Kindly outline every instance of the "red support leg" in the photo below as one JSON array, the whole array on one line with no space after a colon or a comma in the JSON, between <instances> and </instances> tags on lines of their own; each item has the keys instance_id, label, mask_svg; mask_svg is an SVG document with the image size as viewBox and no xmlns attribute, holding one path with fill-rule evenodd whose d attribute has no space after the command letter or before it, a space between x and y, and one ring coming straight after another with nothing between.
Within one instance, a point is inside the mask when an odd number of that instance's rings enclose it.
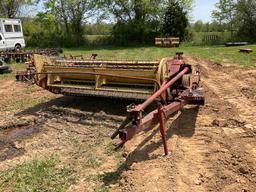
<instances>
[{"instance_id":1,"label":"red support leg","mask_svg":"<svg viewBox=\"0 0 256 192\"><path fill-rule=\"evenodd\" d=\"M160 105L159 104L158 110L158 114L160 125L160 132L161 134L164 147L164 152L166 156L167 156L169 152L168 153L168 149L166 137L166 124L165 117L163 109L164 108Z\"/></svg>"}]
</instances>

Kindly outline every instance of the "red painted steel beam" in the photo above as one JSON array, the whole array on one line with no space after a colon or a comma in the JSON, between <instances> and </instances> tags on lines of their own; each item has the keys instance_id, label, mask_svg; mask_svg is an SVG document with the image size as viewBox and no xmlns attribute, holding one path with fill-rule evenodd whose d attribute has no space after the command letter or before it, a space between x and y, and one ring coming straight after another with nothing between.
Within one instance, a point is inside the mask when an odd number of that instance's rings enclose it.
<instances>
[{"instance_id":1,"label":"red painted steel beam","mask_svg":"<svg viewBox=\"0 0 256 192\"><path fill-rule=\"evenodd\" d=\"M157 91L143 103L137 106L133 109L130 111L138 111L136 112L142 111L148 106L155 100L172 85L177 81L185 74L191 70L187 67L186 67L173 78L165 84L161 86L159 90Z\"/></svg>"},{"instance_id":2,"label":"red painted steel beam","mask_svg":"<svg viewBox=\"0 0 256 192\"><path fill-rule=\"evenodd\" d=\"M161 134L164 147L164 151L165 155L168 155L169 151L168 153L168 149L166 135L166 129L167 131L166 124L166 119L165 114L163 110L163 107L160 105L158 108L158 116L160 125L159 129L160 127L160 132Z\"/></svg>"},{"instance_id":3,"label":"red painted steel beam","mask_svg":"<svg viewBox=\"0 0 256 192\"><path fill-rule=\"evenodd\" d=\"M158 124L159 120L158 109L156 109L148 114L143 118L141 119L137 125L133 125L121 130L120 129L119 136L122 141L127 141L133 138L134 136L135 135L144 130L150 128L152 128ZM167 118L169 118L170 115L184 107L184 105L187 103L183 100L179 101L176 101L170 104L163 107L162 110Z\"/></svg>"}]
</instances>

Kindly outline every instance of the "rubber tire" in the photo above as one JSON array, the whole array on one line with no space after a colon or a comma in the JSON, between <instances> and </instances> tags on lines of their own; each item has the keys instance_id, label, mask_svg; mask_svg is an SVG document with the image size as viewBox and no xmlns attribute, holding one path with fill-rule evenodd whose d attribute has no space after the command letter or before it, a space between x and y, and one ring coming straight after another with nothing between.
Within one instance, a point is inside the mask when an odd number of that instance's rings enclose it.
<instances>
[{"instance_id":1,"label":"rubber tire","mask_svg":"<svg viewBox=\"0 0 256 192\"><path fill-rule=\"evenodd\" d=\"M20 44L16 44L15 47L15 51L18 52L21 50L21 45Z\"/></svg>"}]
</instances>

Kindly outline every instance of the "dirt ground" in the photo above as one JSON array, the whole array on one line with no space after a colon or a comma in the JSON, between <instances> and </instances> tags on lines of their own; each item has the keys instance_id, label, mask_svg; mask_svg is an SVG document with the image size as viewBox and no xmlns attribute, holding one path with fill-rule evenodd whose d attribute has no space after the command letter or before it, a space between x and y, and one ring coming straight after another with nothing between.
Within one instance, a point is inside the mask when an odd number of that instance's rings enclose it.
<instances>
[{"instance_id":1,"label":"dirt ground","mask_svg":"<svg viewBox=\"0 0 256 192\"><path fill-rule=\"evenodd\" d=\"M219 63L207 62L200 59L187 57L188 64L199 65L202 71L202 79L206 94L206 105L201 107L189 106L174 115L168 122L168 143L171 153L168 157L163 157L163 148L158 128L148 131L137 136L126 144L123 150L117 152L113 150L112 141L108 138L112 132L124 119L126 106L131 102L121 100L66 97L53 95L43 90L10 80L0 80L0 172L7 171L24 162L30 161L36 158L43 158L53 155L59 156L60 164L67 164L72 165L77 181L69 186L68 191L101 191L160 192L211 192L256 192L256 69L242 67L234 65L223 65Z\"/></svg>"}]
</instances>

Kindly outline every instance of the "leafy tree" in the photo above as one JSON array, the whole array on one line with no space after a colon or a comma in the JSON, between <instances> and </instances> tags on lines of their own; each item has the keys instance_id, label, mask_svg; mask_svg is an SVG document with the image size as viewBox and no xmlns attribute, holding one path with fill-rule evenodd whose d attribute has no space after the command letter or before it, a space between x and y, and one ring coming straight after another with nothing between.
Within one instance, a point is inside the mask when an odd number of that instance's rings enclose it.
<instances>
[{"instance_id":1,"label":"leafy tree","mask_svg":"<svg viewBox=\"0 0 256 192\"><path fill-rule=\"evenodd\" d=\"M202 32L204 27L204 24L202 20L197 20L199 21L195 22L194 27L195 31L198 32Z\"/></svg>"},{"instance_id":2,"label":"leafy tree","mask_svg":"<svg viewBox=\"0 0 256 192\"><path fill-rule=\"evenodd\" d=\"M163 35L168 36L180 37L182 41L183 40L184 40L186 33L186 29L188 25L188 22L187 13L184 9L184 8L180 6L180 4L176 1L170 3L165 14L162 30Z\"/></svg>"},{"instance_id":3,"label":"leafy tree","mask_svg":"<svg viewBox=\"0 0 256 192\"><path fill-rule=\"evenodd\" d=\"M118 43L128 43L132 42L139 43L148 43L156 36L160 35L166 9L171 3L176 2L176 0L40 0L45 4L45 9L41 13L37 14L36 18L29 22L26 26L33 31L30 32L24 27L27 34L33 35L37 41L34 42L45 41L45 44L54 45L58 44L68 46L79 46L84 44L84 37L85 30L93 34L96 33L108 33L112 28L112 33ZM111 26L99 24L88 25L91 17L98 19L106 19L115 23ZM180 0L180 7L188 13L192 8L193 0ZM50 37L52 37L53 41L50 41ZM41 1L39 0L33 0L36 1Z\"/></svg>"},{"instance_id":4,"label":"leafy tree","mask_svg":"<svg viewBox=\"0 0 256 192\"><path fill-rule=\"evenodd\" d=\"M30 4L32 3L32 0L1 0L0 3L0 16L2 17L13 18L17 17L20 12L20 10L23 5Z\"/></svg>"},{"instance_id":5,"label":"leafy tree","mask_svg":"<svg viewBox=\"0 0 256 192\"><path fill-rule=\"evenodd\" d=\"M220 32L224 31L223 27L224 26L220 24L216 21L214 21L210 23L209 27L209 31L212 32Z\"/></svg>"},{"instance_id":6,"label":"leafy tree","mask_svg":"<svg viewBox=\"0 0 256 192\"><path fill-rule=\"evenodd\" d=\"M23 24L23 28L24 34L26 38L26 42L28 46L39 47L55 47L62 46L63 38L63 36L59 27L59 25L56 25L56 21L52 14L46 13L39 13L33 18L28 18L24 19Z\"/></svg>"},{"instance_id":7,"label":"leafy tree","mask_svg":"<svg viewBox=\"0 0 256 192\"><path fill-rule=\"evenodd\" d=\"M110 24L102 22L96 22L98 23L88 24L84 25L84 30L86 35L110 35L113 27L113 24Z\"/></svg>"},{"instance_id":8,"label":"leafy tree","mask_svg":"<svg viewBox=\"0 0 256 192\"><path fill-rule=\"evenodd\" d=\"M215 4L215 8L216 8L212 13L212 17L218 21L220 23L229 23L234 21L236 12L236 1L234 0L219 0L219 2Z\"/></svg>"},{"instance_id":9,"label":"leafy tree","mask_svg":"<svg viewBox=\"0 0 256 192\"><path fill-rule=\"evenodd\" d=\"M84 40L83 33L84 35L84 30L83 26L86 22L88 18L92 17L95 10L95 2L97 1L89 0L49 0L45 3L46 13L47 13L52 15L60 26L60 28L64 28L63 32L63 36L65 36L67 42L72 43L76 46L79 46L84 44Z\"/></svg>"},{"instance_id":10,"label":"leafy tree","mask_svg":"<svg viewBox=\"0 0 256 192\"><path fill-rule=\"evenodd\" d=\"M105 0L102 7L105 7L105 13L108 17L112 17L117 21L113 29L113 34L118 43L124 44L132 42L143 43L150 41L153 37L159 31L160 21L162 17L163 12L161 8L163 5L163 0L133 0L129 1L125 0L115 0L111 1L109 0Z\"/></svg>"},{"instance_id":11,"label":"leafy tree","mask_svg":"<svg viewBox=\"0 0 256 192\"><path fill-rule=\"evenodd\" d=\"M250 40L256 41L256 35L255 37L256 31L256 1L254 0L239 0L237 6L237 20L239 21L238 24L238 35L242 37L246 37L249 41ZM251 39L248 39L249 38Z\"/></svg>"},{"instance_id":12,"label":"leafy tree","mask_svg":"<svg viewBox=\"0 0 256 192\"><path fill-rule=\"evenodd\" d=\"M231 34L233 40L234 34L233 36L233 31L237 31L237 38L238 40L245 39L249 41L252 40L256 40L255 34L256 32L256 1L254 0L219 0L219 3L216 4L216 10L213 11L212 16L215 20L219 22L222 26L229 25L228 30L231 31Z\"/></svg>"},{"instance_id":13,"label":"leafy tree","mask_svg":"<svg viewBox=\"0 0 256 192\"><path fill-rule=\"evenodd\" d=\"M105 17L112 18L116 21L116 23L113 29L113 34L115 38L118 42L124 43L131 42L140 43L144 43L151 42L154 38L156 36L160 35L161 31L161 27L165 13L165 11L169 4L175 0L102 0L100 5L103 11L104 9ZM193 0L180 0L181 4L185 10L192 10L192 4Z\"/></svg>"},{"instance_id":14,"label":"leafy tree","mask_svg":"<svg viewBox=\"0 0 256 192\"><path fill-rule=\"evenodd\" d=\"M101 4L101 7L105 12L107 16L114 16L114 18L118 21L127 22L135 20L149 20L153 19L158 16L157 15L161 14L161 10L160 7L164 5L162 0L111 0L103 0Z\"/></svg>"},{"instance_id":15,"label":"leafy tree","mask_svg":"<svg viewBox=\"0 0 256 192\"><path fill-rule=\"evenodd\" d=\"M219 0L219 2L215 5L216 9L212 12L212 16L215 20L221 24L225 23L228 24L229 24L229 30L231 31L231 35L233 38L233 33L236 16L236 0Z\"/></svg>"}]
</instances>

